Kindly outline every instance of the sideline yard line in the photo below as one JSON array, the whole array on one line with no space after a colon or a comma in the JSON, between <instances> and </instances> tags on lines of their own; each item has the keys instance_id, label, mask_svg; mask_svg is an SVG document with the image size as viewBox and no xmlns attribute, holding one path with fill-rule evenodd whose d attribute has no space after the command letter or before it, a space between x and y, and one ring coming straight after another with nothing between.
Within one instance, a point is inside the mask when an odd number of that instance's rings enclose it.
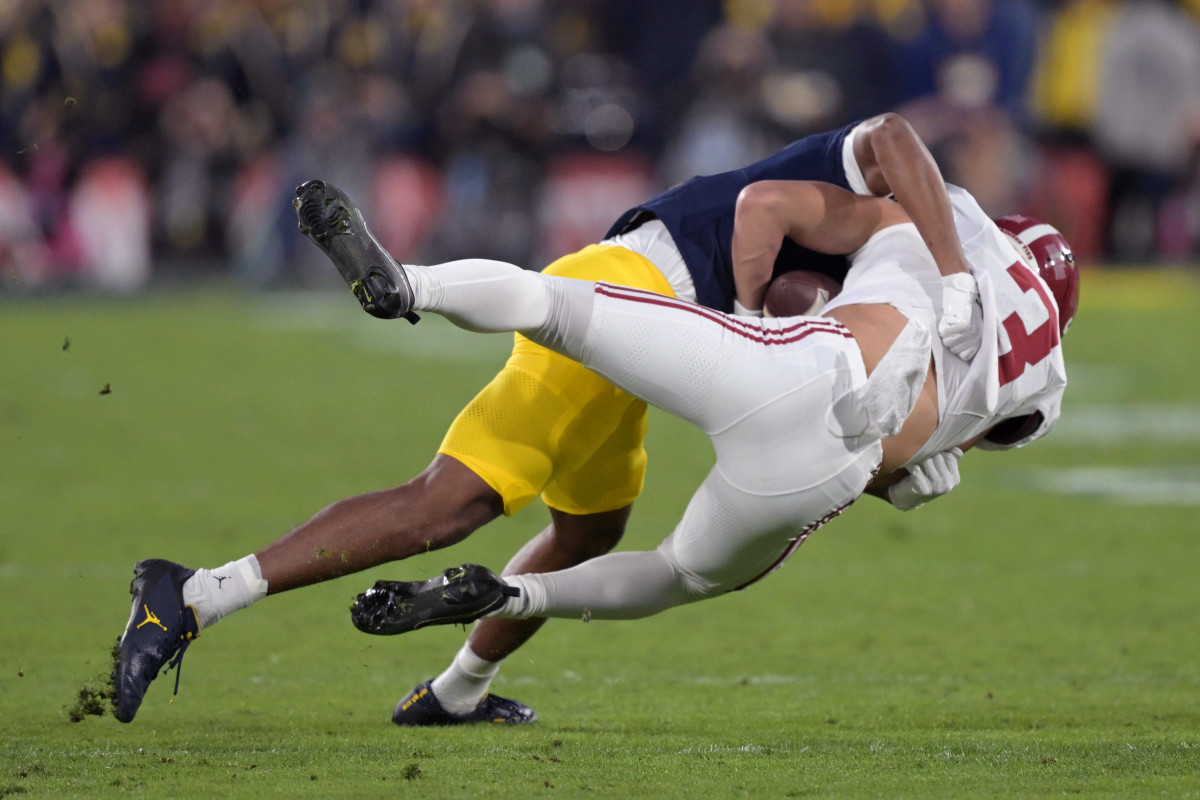
<instances>
[{"instance_id":1,"label":"sideline yard line","mask_svg":"<svg viewBox=\"0 0 1200 800\"><path fill-rule=\"evenodd\" d=\"M1020 481L1029 491L1080 496L1100 497L1113 502L1132 505L1169 506L1200 506L1200 464L1180 467L1090 467L1043 469L1035 471Z\"/></svg>"},{"instance_id":2,"label":"sideline yard line","mask_svg":"<svg viewBox=\"0 0 1200 800\"><path fill-rule=\"evenodd\" d=\"M1072 406L1064 412L1045 441L1049 443L1072 444L1087 443L1091 444L1142 443L1190 445L1200 443L1200 405L1178 404L1149 404L1124 404Z\"/></svg>"}]
</instances>

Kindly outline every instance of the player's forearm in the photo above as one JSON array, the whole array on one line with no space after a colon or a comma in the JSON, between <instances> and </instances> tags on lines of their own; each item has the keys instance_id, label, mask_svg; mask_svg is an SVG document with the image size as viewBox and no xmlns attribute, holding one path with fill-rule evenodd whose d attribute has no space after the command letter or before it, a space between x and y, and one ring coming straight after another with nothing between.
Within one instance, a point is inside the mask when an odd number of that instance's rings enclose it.
<instances>
[{"instance_id":1,"label":"player's forearm","mask_svg":"<svg viewBox=\"0 0 1200 800\"><path fill-rule=\"evenodd\" d=\"M855 195L832 184L815 181L789 181L777 180L749 184L739 196L736 209L732 253L735 282L739 302L750 308L760 308L782 241L785 237L809 249L826 254L848 254L856 250L881 228L908 220L902 210L890 202ZM747 298L756 305L747 305Z\"/></svg>"},{"instance_id":2,"label":"player's forearm","mask_svg":"<svg viewBox=\"0 0 1200 800\"><path fill-rule=\"evenodd\" d=\"M943 177L932 155L906 120L896 114L889 114L867 123L870 127L866 134L870 151L868 161L873 159L877 174L864 169L870 188L878 194L892 193L912 220L935 259L941 274L946 275L968 271L967 262L955 227L952 207Z\"/></svg>"},{"instance_id":3,"label":"player's forearm","mask_svg":"<svg viewBox=\"0 0 1200 800\"><path fill-rule=\"evenodd\" d=\"M757 184L751 184L739 196L736 207L731 252L736 299L746 309L757 311L763 307L763 300L786 230L785 221L779 213L774 199Z\"/></svg>"}]
</instances>

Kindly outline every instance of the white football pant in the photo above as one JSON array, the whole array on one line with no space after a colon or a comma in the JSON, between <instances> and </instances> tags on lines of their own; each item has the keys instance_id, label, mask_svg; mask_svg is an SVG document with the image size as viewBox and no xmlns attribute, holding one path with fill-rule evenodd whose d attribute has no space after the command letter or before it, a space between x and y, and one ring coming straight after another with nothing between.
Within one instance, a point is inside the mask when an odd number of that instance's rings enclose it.
<instances>
[{"instance_id":1,"label":"white football pant","mask_svg":"<svg viewBox=\"0 0 1200 800\"><path fill-rule=\"evenodd\" d=\"M874 475L883 454L878 436L864 431L860 416L843 400L857 396L867 379L858 347L847 329L832 319L809 317L766 319L735 317L646 291L542 275L499 262L472 259L431 267L407 267L416 295L415 309L436 312L470 331L519 331L541 344L577 360L625 390L700 427L711 438L717 461L691 500L680 523L655 551L611 553L559 572L505 577L523 590L523 609L502 611L499 616L617 619L647 616L677 605L741 588L775 569L818 527L841 512L859 497Z\"/></svg>"}]
</instances>

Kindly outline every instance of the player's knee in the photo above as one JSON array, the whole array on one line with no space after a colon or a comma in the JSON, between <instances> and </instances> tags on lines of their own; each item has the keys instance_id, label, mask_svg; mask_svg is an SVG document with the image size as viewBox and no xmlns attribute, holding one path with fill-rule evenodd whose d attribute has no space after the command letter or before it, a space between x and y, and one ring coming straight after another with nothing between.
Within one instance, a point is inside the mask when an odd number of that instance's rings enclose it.
<instances>
[{"instance_id":1,"label":"player's knee","mask_svg":"<svg viewBox=\"0 0 1200 800\"><path fill-rule=\"evenodd\" d=\"M714 580L689 566L690 561L685 553L680 552L674 535L667 537L659 546L656 551L669 566L674 574L682 596L687 598L681 602L692 602L717 596L725 593L733 587L719 580Z\"/></svg>"},{"instance_id":2,"label":"player's knee","mask_svg":"<svg viewBox=\"0 0 1200 800\"><path fill-rule=\"evenodd\" d=\"M544 284L547 294L549 308L545 322L539 329L525 332L534 340L551 350L578 360L582 359L584 343L594 304L594 289L590 283L564 278L549 276Z\"/></svg>"}]
</instances>

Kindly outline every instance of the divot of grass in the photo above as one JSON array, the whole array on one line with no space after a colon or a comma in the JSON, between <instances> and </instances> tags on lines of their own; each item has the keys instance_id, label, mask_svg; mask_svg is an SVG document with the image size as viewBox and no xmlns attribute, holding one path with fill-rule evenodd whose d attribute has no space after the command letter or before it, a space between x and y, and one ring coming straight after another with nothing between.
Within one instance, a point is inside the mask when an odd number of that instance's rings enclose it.
<instances>
[{"instance_id":1,"label":"divot of grass","mask_svg":"<svg viewBox=\"0 0 1200 800\"><path fill-rule=\"evenodd\" d=\"M74 723L81 722L89 716L103 717L107 712L112 710L115 697L115 686L113 680L119 660L120 652L120 639L118 638L110 650L110 661L109 670L94 677L80 688L72 705L67 707L68 717Z\"/></svg>"},{"instance_id":2,"label":"divot of grass","mask_svg":"<svg viewBox=\"0 0 1200 800\"><path fill-rule=\"evenodd\" d=\"M88 682L82 686L73 705L68 708L68 716L71 722L77 723L81 722L89 716L103 717L110 708L113 695L111 683L103 683L98 686Z\"/></svg>"}]
</instances>

